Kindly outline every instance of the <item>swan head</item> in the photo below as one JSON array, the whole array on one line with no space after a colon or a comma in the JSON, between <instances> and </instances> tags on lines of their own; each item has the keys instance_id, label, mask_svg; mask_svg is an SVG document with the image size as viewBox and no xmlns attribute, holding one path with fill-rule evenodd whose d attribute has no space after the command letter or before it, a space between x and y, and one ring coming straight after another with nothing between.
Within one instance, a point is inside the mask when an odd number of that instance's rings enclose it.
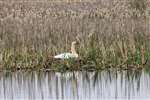
<instances>
[{"instance_id":1,"label":"swan head","mask_svg":"<svg viewBox=\"0 0 150 100\"><path fill-rule=\"evenodd\" d=\"M89 33L88 38L90 38L94 36L94 33Z\"/></svg>"},{"instance_id":2,"label":"swan head","mask_svg":"<svg viewBox=\"0 0 150 100\"><path fill-rule=\"evenodd\" d=\"M73 41L72 44L72 46L78 45L80 43L77 41Z\"/></svg>"},{"instance_id":3,"label":"swan head","mask_svg":"<svg viewBox=\"0 0 150 100\"><path fill-rule=\"evenodd\" d=\"M73 41L72 44L73 45L77 44L77 42L75 41Z\"/></svg>"}]
</instances>

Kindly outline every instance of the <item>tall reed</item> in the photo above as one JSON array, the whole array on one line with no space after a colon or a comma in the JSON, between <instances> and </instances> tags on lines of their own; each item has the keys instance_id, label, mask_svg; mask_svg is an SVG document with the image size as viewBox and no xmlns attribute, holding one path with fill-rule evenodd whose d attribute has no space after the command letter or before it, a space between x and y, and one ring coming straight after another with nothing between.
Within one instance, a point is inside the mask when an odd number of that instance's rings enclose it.
<instances>
[{"instance_id":1,"label":"tall reed","mask_svg":"<svg viewBox=\"0 0 150 100\"><path fill-rule=\"evenodd\" d=\"M79 55L85 59L88 64L88 60L93 63L97 66L113 66L125 64L144 64L150 60L150 24L150 9L149 11L150 3L148 0L109 0L97 0L94 2L72 2L74 3L44 1L40 2L24 1L12 0L11 2L7 1L1 1L0 4L0 53L1 57L0 61L2 66L4 65L8 67L13 66L29 66L30 64L33 66L41 66L43 62L45 62L48 57L63 52L70 51L70 44L75 38L77 35L80 39L80 45L78 48ZM90 32L94 34L90 38L89 36ZM23 63L27 65L17 65Z\"/></svg>"}]
</instances>

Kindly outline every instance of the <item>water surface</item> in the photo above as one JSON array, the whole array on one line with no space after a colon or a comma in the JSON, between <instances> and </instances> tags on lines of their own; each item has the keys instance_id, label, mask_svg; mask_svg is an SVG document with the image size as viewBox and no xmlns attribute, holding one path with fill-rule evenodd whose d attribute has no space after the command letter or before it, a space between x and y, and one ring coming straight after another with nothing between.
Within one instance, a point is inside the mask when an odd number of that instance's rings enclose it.
<instances>
[{"instance_id":1,"label":"water surface","mask_svg":"<svg viewBox=\"0 0 150 100\"><path fill-rule=\"evenodd\" d=\"M75 72L67 72L63 73L55 72L49 71L51 72L25 72L21 71L15 72L1 72L0 75L0 95L1 99L101 99L99 98L107 99L145 99L150 98L150 75L144 71L115 71L111 70L113 71L90 72L83 71L82 73L81 71Z\"/></svg>"}]
</instances>

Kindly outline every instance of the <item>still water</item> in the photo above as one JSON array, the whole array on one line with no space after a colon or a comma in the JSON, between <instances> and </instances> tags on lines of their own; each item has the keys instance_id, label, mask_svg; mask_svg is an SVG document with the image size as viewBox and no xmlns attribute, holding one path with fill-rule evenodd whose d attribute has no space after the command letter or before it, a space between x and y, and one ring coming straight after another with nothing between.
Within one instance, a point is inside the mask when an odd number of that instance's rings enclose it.
<instances>
[{"instance_id":1,"label":"still water","mask_svg":"<svg viewBox=\"0 0 150 100\"><path fill-rule=\"evenodd\" d=\"M105 99L146 99L150 98L150 75L144 71L116 71L110 70L112 71L87 72L85 71L58 73L60 72L55 72L51 71L47 72L38 72L34 71L30 72L25 72L21 71L15 72L1 72L0 75L0 98L3 99L69 99L67 100L74 99Z\"/></svg>"}]
</instances>

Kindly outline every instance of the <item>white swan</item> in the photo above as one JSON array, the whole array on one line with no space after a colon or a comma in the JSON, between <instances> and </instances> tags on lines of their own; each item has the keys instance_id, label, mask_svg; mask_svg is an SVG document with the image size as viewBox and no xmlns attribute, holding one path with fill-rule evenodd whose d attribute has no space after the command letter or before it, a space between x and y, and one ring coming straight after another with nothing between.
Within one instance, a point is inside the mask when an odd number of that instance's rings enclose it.
<instances>
[{"instance_id":1,"label":"white swan","mask_svg":"<svg viewBox=\"0 0 150 100\"><path fill-rule=\"evenodd\" d=\"M78 58L78 55L75 49L75 46L77 42L75 41L73 41L71 45L71 53L66 52L68 53L64 53L54 56L54 58L59 59L65 59L74 58Z\"/></svg>"}]
</instances>

